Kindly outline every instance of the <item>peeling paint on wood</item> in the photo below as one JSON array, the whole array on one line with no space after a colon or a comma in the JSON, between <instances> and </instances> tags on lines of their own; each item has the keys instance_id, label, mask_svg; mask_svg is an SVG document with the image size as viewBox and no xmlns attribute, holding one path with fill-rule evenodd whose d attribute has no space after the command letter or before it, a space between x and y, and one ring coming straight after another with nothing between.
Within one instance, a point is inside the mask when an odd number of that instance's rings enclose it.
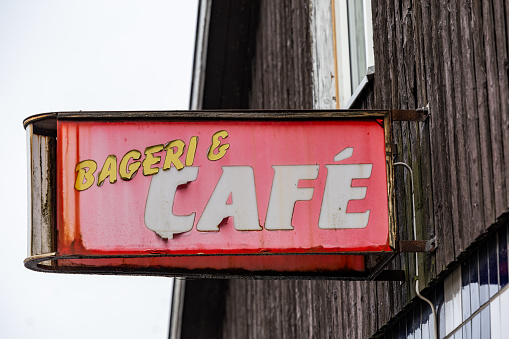
<instances>
[{"instance_id":1,"label":"peeling paint on wood","mask_svg":"<svg viewBox=\"0 0 509 339\"><path fill-rule=\"evenodd\" d=\"M56 176L56 159L55 157L56 145L54 137L44 136L32 134L32 129L28 129L31 151L30 176L31 185L29 193L31 197L30 202L29 219L31 230L30 246L29 247L30 255L36 255L54 252L55 221L56 207L56 198L54 188Z\"/></svg>"}]
</instances>

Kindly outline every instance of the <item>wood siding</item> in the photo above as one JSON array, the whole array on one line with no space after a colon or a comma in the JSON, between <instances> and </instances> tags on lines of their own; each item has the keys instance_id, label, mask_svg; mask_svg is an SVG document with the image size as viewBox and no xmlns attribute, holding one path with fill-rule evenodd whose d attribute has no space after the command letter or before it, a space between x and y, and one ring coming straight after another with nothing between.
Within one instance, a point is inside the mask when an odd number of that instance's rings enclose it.
<instances>
[{"instance_id":1,"label":"wood siding","mask_svg":"<svg viewBox=\"0 0 509 339\"><path fill-rule=\"evenodd\" d=\"M258 29L256 33L255 54L252 63L252 88L251 86L249 108L256 109L313 109L311 70L312 66L311 55L311 41L309 31L309 6L305 1L297 0L279 0L277 1L260 1Z\"/></svg>"},{"instance_id":2,"label":"wood siding","mask_svg":"<svg viewBox=\"0 0 509 339\"><path fill-rule=\"evenodd\" d=\"M394 124L395 160L407 162L414 170L418 238L427 239L437 235L438 249L435 254L420 254L421 287L426 286L457 259L504 214L509 210L509 97L508 70L509 2L500 0L488 1L450 1L372 0L376 73L374 79L358 104L359 108L412 109L429 105L431 117L427 122L399 122ZM390 265L389 269L406 269L408 283L387 282L281 281L230 280L225 299L225 313L222 329L224 338L369 338L415 297L414 286L415 263L413 254L402 254ZM261 1L252 70L250 108L311 108L312 103L309 6L306 1L287 0L283 1ZM397 218L400 239L411 239L411 211L408 173L399 167L396 171Z\"/></svg>"}]
</instances>

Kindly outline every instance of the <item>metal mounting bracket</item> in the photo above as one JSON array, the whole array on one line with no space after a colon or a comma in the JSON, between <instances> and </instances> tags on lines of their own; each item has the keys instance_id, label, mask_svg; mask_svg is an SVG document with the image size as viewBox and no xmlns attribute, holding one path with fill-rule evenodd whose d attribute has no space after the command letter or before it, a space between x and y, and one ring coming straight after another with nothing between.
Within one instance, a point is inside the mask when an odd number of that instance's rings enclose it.
<instances>
[{"instance_id":1,"label":"metal mounting bracket","mask_svg":"<svg viewBox=\"0 0 509 339\"><path fill-rule=\"evenodd\" d=\"M406 274L404 270L383 270L372 280L375 281L395 281L404 282L406 279Z\"/></svg>"},{"instance_id":2,"label":"metal mounting bracket","mask_svg":"<svg viewBox=\"0 0 509 339\"><path fill-rule=\"evenodd\" d=\"M437 248L436 241L436 237L429 240L417 240L416 220L415 205L414 191L413 176L413 172L411 168L408 164L402 162L398 162L393 164L396 166L402 166L410 172L411 195L412 199L412 207L413 229L413 236L414 240L400 240L398 243L397 250L404 253L411 252L432 252Z\"/></svg>"},{"instance_id":3,"label":"metal mounting bracket","mask_svg":"<svg viewBox=\"0 0 509 339\"><path fill-rule=\"evenodd\" d=\"M391 110L392 120L395 121L418 121L423 122L427 120L429 115L428 114L428 107L424 107L413 110L405 109L393 109Z\"/></svg>"},{"instance_id":4,"label":"metal mounting bracket","mask_svg":"<svg viewBox=\"0 0 509 339\"><path fill-rule=\"evenodd\" d=\"M397 242L397 251L402 253L415 252L426 252L430 253L435 251L437 246L436 241L436 237L431 238L433 239L427 240L401 240Z\"/></svg>"}]
</instances>

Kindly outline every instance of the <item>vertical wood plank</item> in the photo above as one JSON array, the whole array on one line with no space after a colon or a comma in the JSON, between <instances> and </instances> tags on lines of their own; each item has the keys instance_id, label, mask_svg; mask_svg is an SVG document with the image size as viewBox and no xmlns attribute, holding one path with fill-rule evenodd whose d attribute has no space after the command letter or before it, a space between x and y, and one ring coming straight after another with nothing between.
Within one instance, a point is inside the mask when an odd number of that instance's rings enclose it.
<instances>
[{"instance_id":1,"label":"vertical wood plank","mask_svg":"<svg viewBox=\"0 0 509 339\"><path fill-rule=\"evenodd\" d=\"M387 0L386 24L387 28L388 42L387 48L388 52L390 83L390 95L387 101L387 107L393 108L397 107L398 103L398 80L399 82L398 71L397 49L396 45L397 39L395 35L395 19L394 10L395 2L391 0Z\"/></svg>"},{"instance_id":2,"label":"vertical wood plank","mask_svg":"<svg viewBox=\"0 0 509 339\"><path fill-rule=\"evenodd\" d=\"M373 332L369 331L375 329L371 327L372 307L370 308L368 307L369 303L369 297L368 282L358 282L357 293L360 300L358 300L358 307L357 311L362 319L361 323L358 329L358 338L368 338Z\"/></svg>"},{"instance_id":3,"label":"vertical wood plank","mask_svg":"<svg viewBox=\"0 0 509 339\"><path fill-rule=\"evenodd\" d=\"M274 2L276 3L276 10L278 14L276 24L277 29L276 32L278 51L277 51L280 56L277 60L279 74L281 81L280 94L280 108L288 107L288 97L287 88L289 82L287 76L286 63L287 65L287 58L291 56L288 50L287 52L288 47L285 41L288 39L288 35L285 31L285 27L287 19L285 12L285 8L287 0Z\"/></svg>"},{"instance_id":4,"label":"vertical wood plank","mask_svg":"<svg viewBox=\"0 0 509 339\"><path fill-rule=\"evenodd\" d=\"M396 76L397 82L395 87L392 92L397 94L394 99L392 109L397 107L405 109L408 108L408 99L406 91L406 80L404 56L403 43L403 28L401 2L399 1L391 1L392 5L393 13L392 25L390 25L392 34L393 44L393 48L391 52L392 59L392 63L397 71L398 76ZM402 125L407 122L401 122Z\"/></svg>"},{"instance_id":5,"label":"vertical wood plank","mask_svg":"<svg viewBox=\"0 0 509 339\"><path fill-rule=\"evenodd\" d=\"M496 45L497 38L495 35L494 20L493 16L492 3L482 3L483 28L482 27L485 44L486 66L487 86L489 95L488 99L491 133L493 171L495 202L495 208L497 212L497 216L507 209L507 198L506 193L507 185L505 171L506 167L505 162L504 135L508 135L507 130L503 128L504 124L502 110L506 106L507 98L501 97L501 87L504 87L507 80L499 82L498 59L505 56L505 60L507 60L507 52L504 53L504 43L500 40L500 50ZM507 65L501 73L505 73L505 79L507 79ZM502 29L498 29L499 37L501 34ZM509 114L505 109L505 115ZM498 8L495 12L500 11Z\"/></svg>"},{"instance_id":6,"label":"vertical wood plank","mask_svg":"<svg viewBox=\"0 0 509 339\"><path fill-rule=\"evenodd\" d=\"M387 75L388 73L389 55L389 51L387 47L388 43L387 25L386 16L386 7L384 2L377 2L373 1L372 6L376 9L374 12L376 19L374 22L374 31L379 32L377 35L380 39L375 39L374 44L375 58L375 62L377 69L377 73ZM386 89L390 87L390 80L388 76L375 76L375 100L378 107L390 108L390 99Z\"/></svg>"},{"instance_id":7,"label":"vertical wood plank","mask_svg":"<svg viewBox=\"0 0 509 339\"><path fill-rule=\"evenodd\" d=\"M260 26L261 16L260 17L257 30L255 36L256 42L254 60L254 65L252 69L252 76L251 93L249 107L256 109L263 107L263 95L264 91L263 82L261 70L263 69L263 57L262 59L263 44L262 46L263 39L260 32L261 32Z\"/></svg>"},{"instance_id":8,"label":"vertical wood plank","mask_svg":"<svg viewBox=\"0 0 509 339\"><path fill-rule=\"evenodd\" d=\"M460 8L460 17L462 53L463 89L463 94L465 98L467 120L464 126L466 146L466 159L468 166L468 175L470 190L470 206L472 213L471 218L472 227L468 228L470 232L470 238L474 238L473 234L478 234L480 229L484 227L482 220L484 219L483 202L481 198L482 194L482 183L480 179L481 174L479 144L479 117L476 109L477 105L476 94L474 85L475 83L474 67L470 24L471 22L471 4L466 1L461 3Z\"/></svg>"},{"instance_id":9,"label":"vertical wood plank","mask_svg":"<svg viewBox=\"0 0 509 339\"><path fill-rule=\"evenodd\" d=\"M331 290L329 296L330 301L329 306L331 310L331 325L329 331L328 338L333 338L335 333L339 333L340 329L342 329L341 314L341 310L340 312L341 305L339 302L339 297L338 297L341 292L340 288L340 284L337 282L330 282L330 288Z\"/></svg>"},{"instance_id":10,"label":"vertical wood plank","mask_svg":"<svg viewBox=\"0 0 509 339\"><path fill-rule=\"evenodd\" d=\"M481 198L484 203L484 221L491 224L496 221L495 211L496 207L494 187L494 177L490 135L490 128L487 91L486 64L484 42L482 34L483 30L482 28L483 16L480 2L474 1L472 4L472 21L471 25L473 44L474 59L477 99L477 109L479 120L480 161L481 163L481 173L483 193Z\"/></svg>"},{"instance_id":11,"label":"vertical wood plank","mask_svg":"<svg viewBox=\"0 0 509 339\"><path fill-rule=\"evenodd\" d=\"M255 309L257 307L255 295L253 290L254 288L253 284L250 282L243 285L244 289L245 301L247 305L250 305L251 312L248 312L248 314L245 325L246 329L246 337L252 337L255 326L255 322L256 320L255 316L250 314L254 308ZM238 301L243 302L242 298L239 298ZM238 287L243 288L240 284Z\"/></svg>"},{"instance_id":12,"label":"vertical wood plank","mask_svg":"<svg viewBox=\"0 0 509 339\"><path fill-rule=\"evenodd\" d=\"M275 60L276 56L274 50L275 50L274 31L274 20L273 16L274 12L273 6L274 2L269 1L265 1L265 14L267 18L267 28L266 32L267 46L267 50L266 61L268 66L267 71L270 72L275 72ZM266 107L271 108L276 108L275 101L278 97L277 96L277 87L278 81L274 81L270 77L266 77L269 84L269 93L267 93L268 99L266 103Z\"/></svg>"},{"instance_id":13,"label":"vertical wood plank","mask_svg":"<svg viewBox=\"0 0 509 339\"><path fill-rule=\"evenodd\" d=\"M392 299L389 295L388 287L389 283L384 281L376 282L377 300L378 307L376 308L379 310L378 317L377 328L378 328L386 324L390 319L390 311L389 311L391 300Z\"/></svg>"},{"instance_id":14,"label":"vertical wood plank","mask_svg":"<svg viewBox=\"0 0 509 339\"><path fill-rule=\"evenodd\" d=\"M317 337L325 338L327 335L330 324L329 319L328 319L330 315L329 311L326 307L326 302L329 295L328 292L329 292L328 285L327 281L314 281L314 286L316 293L314 294L315 298L314 316L314 320L315 328L319 330L315 332Z\"/></svg>"},{"instance_id":15,"label":"vertical wood plank","mask_svg":"<svg viewBox=\"0 0 509 339\"><path fill-rule=\"evenodd\" d=\"M435 212L441 213L445 239L450 239L452 247L445 243L446 249L442 248L444 253L444 266L455 258L454 233L454 225L452 225L450 188L451 174L448 170L447 162L449 151L449 147L446 136L446 123L445 116L447 113L445 106L443 75L443 66L441 62L443 47L441 37L443 33L443 27L440 18L440 9L438 3L431 2L431 15L433 23L432 35L433 47L432 57L437 61L434 64L433 89L435 97L438 116L435 121L436 125L432 126L435 130L436 134L434 138L436 143L431 150L438 156L432 160L437 162L438 172L434 173L435 179L439 180L441 190L443 190L442 196ZM436 177L437 173L439 177Z\"/></svg>"},{"instance_id":16,"label":"vertical wood plank","mask_svg":"<svg viewBox=\"0 0 509 339\"><path fill-rule=\"evenodd\" d=\"M306 304L304 301L304 293L301 287L302 283L301 281L296 281L294 287L295 299L295 303L296 307L295 312L296 316L295 320L296 332L299 333L304 333L305 321L306 319L305 314L305 310Z\"/></svg>"},{"instance_id":17,"label":"vertical wood plank","mask_svg":"<svg viewBox=\"0 0 509 339\"><path fill-rule=\"evenodd\" d=\"M448 146L444 136L444 129L445 125L444 116L445 109L442 78L442 68L440 63L441 51L441 31L439 25L438 9L436 4L428 1L423 1L423 27L425 36L431 37L431 44L426 48L427 76L427 81L429 100L432 103L431 110L432 117L430 123L432 165L433 169L434 214L436 228L437 226L445 243L437 250L437 268L443 269L454 257L454 249L452 225L450 211L450 202L448 194L450 190L446 166L443 160L447 158Z\"/></svg>"},{"instance_id":18,"label":"vertical wood plank","mask_svg":"<svg viewBox=\"0 0 509 339\"><path fill-rule=\"evenodd\" d=\"M343 323L348 325L344 328L346 338L356 338L355 333L355 326L354 326L356 319L355 315L356 315L355 305L354 303L355 297L354 292L352 289L351 282L342 282L342 301L344 305L348 305L348 311L344 312L343 319Z\"/></svg>"},{"instance_id":19,"label":"vertical wood plank","mask_svg":"<svg viewBox=\"0 0 509 339\"><path fill-rule=\"evenodd\" d=\"M291 0L288 7L289 13L289 29L291 33L291 51L293 51L294 58L290 58L291 63L289 66L290 77L290 81L294 83L298 83L299 72L294 72L293 69L301 65L300 61L302 52L299 43L304 38L305 34L300 33L301 24L299 20L298 9L296 5L295 0ZM290 99L292 109L301 106L300 101L301 90L299 86L293 86Z\"/></svg>"},{"instance_id":20,"label":"vertical wood plank","mask_svg":"<svg viewBox=\"0 0 509 339\"><path fill-rule=\"evenodd\" d=\"M334 330L340 335L344 335L344 329L347 325L343 320L342 316L346 309L347 305L343 305L341 296L344 293L341 282L335 282L333 290L333 295L332 293L333 299L334 314L336 321L337 325Z\"/></svg>"},{"instance_id":21,"label":"vertical wood plank","mask_svg":"<svg viewBox=\"0 0 509 339\"><path fill-rule=\"evenodd\" d=\"M285 100L285 107L293 108L293 102L292 98L294 95L291 84L293 79L291 70L293 66L292 62L293 58L291 54L296 53L293 47L292 24L293 26L291 11L291 0L287 0L281 3L283 3L282 11L284 20L281 31L283 44L288 51L283 59L283 71L285 78L285 86L284 90Z\"/></svg>"},{"instance_id":22,"label":"vertical wood plank","mask_svg":"<svg viewBox=\"0 0 509 339\"><path fill-rule=\"evenodd\" d=\"M424 35L422 32L422 16L421 1L413 1L412 5L413 12L413 16L415 19L414 33L415 55L416 81L416 87L417 101L418 107L425 107L428 103L426 91L427 88L426 83L425 75L424 48Z\"/></svg>"},{"instance_id":23,"label":"vertical wood plank","mask_svg":"<svg viewBox=\"0 0 509 339\"><path fill-rule=\"evenodd\" d=\"M266 1L267 5L267 15L269 19L268 26L268 32L270 45L269 46L269 60L271 67L271 71L278 75L277 62L281 57L277 53L278 49L277 42L277 38L276 27L278 18L277 17L276 2L272 1ZM271 79L273 89L272 96L270 102L270 108L275 109L279 108L280 92L280 81L274 81Z\"/></svg>"},{"instance_id":24,"label":"vertical wood plank","mask_svg":"<svg viewBox=\"0 0 509 339\"><path fill-rule=\"evenodd\" d=\"M405 203L404 216L406 239L413 239L413 233L412 202L411 182L410 173L403 168L399 169L404 173L404 181L401 183L404 184L404 195ZM416 273L415 265L416 267L415 256L413 253L407 253L404 258L405 262L404 264L402 260L402 267L407 273L407 277L404 294L403 295L404 299L402 301L404 305L409 300L415 296L415 290L413 287L414 278ZM403 122L402 127L403 157L403 161L417 171L412 161L411 148L411 140L409 122Z\"/></svg>"},{"instance_id":25,"label":"vertical wood plank","mask_svg":"<svg viewBox=\"0 0 509 339\"><path fill-rule=\"evenodd\" d=\"M414 28L415 24L415 20L412 9L413 7L412 0L405 0L403 3L402 11L403 21L402 19L403 27L403 48L405 68L406 90L408 101L407 108L410 109L418 108L417 103L416 75L415 54Z\"/></svg>"},{"instance_id":26,"label":"vertical wood plank","mask_svg":"<svg viewBox=\"0 0 509 339\"><path fill-rule=\"evenodd\" d=\"M388 294L389 298L389 302L387 305L390 309L389 315L389 319L391 319L408 303L408 297L409 279L402 283L398 281L389 282L387 285L388 289L386 293ZM394 260L391 264L389 269L398 270L406 270L405 265L404 267L406 258L400 255L401 260ZM411 273L407 270L406 274Z\"/></svg>"},{"instance_id":27,"label":"vertical wood plank","mask_svg":"<svg viewBox=\"0 0 509 339\"><path fill-rule=\"evenodd\" d=\"M371 315L369 324L367 327L367 334L365 337L371 336L372 334L376 332L377 328L378 318L378 311L379 313L377 302L376 283L372 282L367 282L368 297L367 308Z\"/></svg>"},{"instance_id":28,"label":"vertical wood plank","mask_svg":"<svg viewBox=\"0 0 509 339\"><path fill-rule=\"evenodd\" d=\"M458 165L457 149L459 148L455 131L456 123L458 121L461 127L461 120L455 119L454 112L461 114L461 104L456 105L454 91L456 84L454 80L454 74L452 60L453 51L455 51L451 41L451 30L455 30L455 26L449 24L450 20L449 11L451 4L444 2L441 8L441 20L444 24L443 27L442 42L444 54L443 59L444 66L445 96L445 103L448 114L446 114L447 130L447 141L449 144L449 154L447 163L451 173L458 173L455 175L451 175L451 180L450 184L451 189L450 193L451 201L451 216L454 229L453 231L454 237L454 245L462 246L462 240L463 235L460 231L460 227L455 226L460 224L460 206L459 197L463 194L459 192L458 178L465 175L465 163ZM458 169L463 164L462 170Z\"/></svg>"},{"instance_id":29,"label":"vertical wood plank","mask_svg":"<svg viewBox=\"0 0 509 339\"><path fill-rule=\"evenodd\" d=\"M498 54L498 66L500 87L501 109L501 122L502 130L505 131L502 136L503 147L504 151L503 155L504 159L504 174L509 170L509 133L506 133L509 129L509 59L509 1L507 0L504 3L500 0L495 0L494 4L494 8L496 8L495 14L496 40ZM505 187L504 187L506 195L505 206L505 210L509 210L509 175L506 175ZM505 13L501 10L505 7Z\"/></svg>"},{"instance_id":30,"label":"vertical wood plank","mask_svg":"<svg viewBox=\"0 0 509 339\"><path fill-rule=\"evenodd\" d=\"M313 307L315 300L315 292L313 288L312 289L313 282L311 281L305 281L306 293L308 299L309 305L309 309L306 311L308 320L308 326L305 332L306 334L309 338L313 338L314 334L314 329L313 325L315 320L314 318L315 316Z\"/></svg>"},{"instance_id":31,"label":"vertical wood plank","mask_svg":"<svg viewBox=\"0 0 509 339\"><path fill-rule=\"evenodd\" d=\"M467 162L466 145L464 129L466 124L465 119L465 112L467 107L463 93L463 82L465 81L463 77L461 56L463 47L461 43L461 26L460 3L455 3L450 5L450 17L451 37L452 51L457 51L451 55L453 65L454 83L455 109L451 130L454 134L456 142L456 158L453 160L456 162L458 191L458 213L461 218L458 222L458 227L454 228L455 245L457 245L460 252L465 242L470 236L469 232L461 232L459 225L461 225L464 219L471 219L472 211L470 207Z\"/></svg>"},{"instance_id":32,"label":"vertical wood plank","mask_svg":"<svg viewBox=\"0 0 509 339\"><path fill-rule=\"evenodd\" d=\"M272 17L273 30L272 30L274 45L274 59L275 71L281 79L283 75L282 66L282 59L284 59L284 53L281 42L281 23L284 19L279 7L283 1L271 1L272 9L271 13ZM276 96L275 104L274 108L284 108L285 101L285 97L283 89L285 84L284 78L279 81L276 81L276 89L277 87L275 98Z\"/></svg>"},{"instance_id":33,"label":"vertical wood plank","mask_svg":"<svg viewBox=\"0 0 509 339\"><path fill-rule=\"evenodd\" d=\"M281 321L285 326L283 330L283 338L287 338L289 339L297 337L296 326L292 326L296 320L296 311L294 293L295 285L293 281L284 281L281 285L281 300L282 304Z\"/></svg>"},{"instance_id":34,"label":"vertical wood plank","mask_svg":"<svg viewBox=\"0 0 509 339\"><path fill-rule=\"evenodd\" d=\"M363 336L363 328L367 326L366 322L367 318L364 314L365 308L366 306L364 302L364 295L362 294L361 281L351 282L354 286L355 294L356 299L355 302L355 312L356 310L355 316L357 320L357 326L352 326L356 329L355 338L367 338Z\"/></svg>"},{"instance_id":35,"label":"vertical wood plank","mask_svg":"<svg viewBox=\"0 0 509 339\"><path fill-rule=\"evenodd\" d=\"M438 207L441 203L443 194L442 189L434 177L440 175L435 162L436 157L434 149L437 144L434 140L433 133L435 124L435 113L440 114L436 105L437 99L432 87L432 77L434 65L432 46L430 39L432 31L430 4L430 0L422 0L420 3L420 21L422 25L423 53L423 74L424 78L422 82L426 88L426 102L430 104L430 113L432 114L426 127L429 132L430 146L429 150L432 166L432 181L430 177L431 187L433 194L433 221L436 229L436 233L440 239L444 239L444 229L442 219L442 215L439 211ZM445 262L445 254L440 248L437 252L437 271L439 271ZM445 246L450 246L450 244L445 244Z\"/></svg>"},{"instance_id":36,"label":"vertical wood plank","mask_svg":"<svg viewBox=\"0 0 509 339\"><path fill-rule=\"evenodd\" d=\"M415 205L417 236L418 239L430 239L434 237L434 231L432 219L432 213L430 201L432 193L430 189L431 184L428 178L430 177L429 154L425 151L429 148L429 144L426 140L429 134L422 134L420 127L421 123L410 123L409 130L414 147L411 152L411 161L414 172L414 183ZM421 287L427 286L430 281L436 277L436 273L434 265L434 253L423 253L418 256L419 260L419 279Z\"/></svg>"},{"instance_id":37,"label":"vertical wood plank","mask_svg":"<svg viewBox=\"0 0 509 339\"><path fill-rule=\"evenodd\" d=\"M255 71L260 73L262 78L263 90L263 97L262 108L269 108L271 103L270 102L270 97L273 92L271 86L270 87L271 82L268 76L263 76L270 71L270 67L269 63L270 57L268 29L268 23L267 6L266 1L260 1L260 15L258 32L258 36L262 41L262 51L260 51L260 55L262 60L263 69Z\"/></svg>"}]
</instances>

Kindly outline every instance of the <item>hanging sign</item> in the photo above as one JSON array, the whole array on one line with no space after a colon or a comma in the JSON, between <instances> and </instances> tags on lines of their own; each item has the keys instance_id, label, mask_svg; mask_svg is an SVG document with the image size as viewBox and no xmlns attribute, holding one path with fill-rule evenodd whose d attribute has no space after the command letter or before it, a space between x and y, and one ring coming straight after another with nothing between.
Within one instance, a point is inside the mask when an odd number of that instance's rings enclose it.
<instances>
[{"instance_id":1,"label":"hanging sign","mask_svg":"<svg viewBox=\"0 0 509 339\"><path fill-rule=\"evenodd\" d=\"M366 254L392 252L391 191L392 160L387 148L390 116L386 111L321 113L316 111L276 112L230 113L207 112L85 113L61 113L26 120L33 157L51 157L34 151L34 144L40 149L41 137L55 139L53 148L56 176L51 182L55 205L53 224L46 227L52 235L45 247L53 249L48 258L32 252L32 268L49 270L194 275L315 275L321 272L327 275L368 277L373 271L372 260L366 260ZM54 132L45 134L43 126L53 126ZM34 182L45 180L35 177Z\"/></svg>"}]
</instances>

